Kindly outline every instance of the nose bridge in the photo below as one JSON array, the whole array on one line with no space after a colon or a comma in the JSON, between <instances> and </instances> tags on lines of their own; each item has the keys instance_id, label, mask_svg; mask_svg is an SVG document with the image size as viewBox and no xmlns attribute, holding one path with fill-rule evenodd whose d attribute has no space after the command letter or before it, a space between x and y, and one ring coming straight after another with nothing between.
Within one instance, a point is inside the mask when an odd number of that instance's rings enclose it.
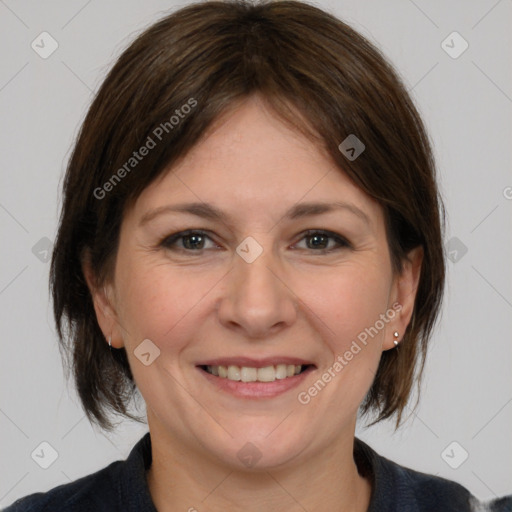
<instances>
[{"instance_id":1,"label":"nose bridge","mask_svg":"<svg viewBox=\"0 0 512 512\"><path fill-rule=\"evenodd\" d=\"M248 261L241 257L235 259L235 277L238 277L237 284L239 297L244 296L249 299L254 300L261 298L266 295L266 301L272 301L277 299L276 294L281 293L278 289L281 284L276 276L279 273L277 269L278 265L271 249L267 249L253 261Z\"/></svg>"},{"instance_id":2,"label":"nose bridge","mask_svg":"<svg viewBox=\"0 0 512 512\"><path fill-rule=\"evenodd\" d=\"M220 319L225 325L236 325L246 331L246 335L257 337L264 336L279 325L282 327L290 324L295 320L296 311L294 297L289 289L283 282L281 263L270 246L265 248L258 244L261 249L257 247L253 240L246 240L238 246L234 261L234 268L229 274L229 286L219 309Z\"/></svg>"}]
</instances>

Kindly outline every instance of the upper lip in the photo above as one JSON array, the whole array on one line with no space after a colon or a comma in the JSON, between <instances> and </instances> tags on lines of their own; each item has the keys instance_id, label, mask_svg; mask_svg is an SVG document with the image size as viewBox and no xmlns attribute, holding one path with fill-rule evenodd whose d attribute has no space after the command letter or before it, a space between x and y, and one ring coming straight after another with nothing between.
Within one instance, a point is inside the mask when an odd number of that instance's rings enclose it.
<instances>
[{"instance_id":1,"label":"upper lip","mask_svg":"<svg viewBox=\"0 0 512 512\"><path fill-rule=\"evenodd\" d=\"M211 359L201 362L196 366L231 366L261 368L280 364L295 365L315 365L310 361L294 357L284 356L274 356L270 357L256 359L247 357L231 357Z\"/></svg>"}]
</instances>

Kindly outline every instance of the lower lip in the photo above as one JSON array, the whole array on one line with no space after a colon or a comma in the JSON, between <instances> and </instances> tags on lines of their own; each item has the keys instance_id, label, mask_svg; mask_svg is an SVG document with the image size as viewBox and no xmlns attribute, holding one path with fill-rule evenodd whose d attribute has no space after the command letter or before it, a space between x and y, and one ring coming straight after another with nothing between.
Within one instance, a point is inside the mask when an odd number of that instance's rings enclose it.
<instances>
[{"instance_id":1,"label":"lower lip","mask_svg":"<svg viewBox=\"0 0 512 512\"><path fill-rule=\"evenodd\" d=\"M235 381L215 376L207 372L201 368L197 367L203 376L220 390L240 398L272 398L282 394L300 385L315 368L310 366L300 374L271 382L249 382Z\"/></svg>"}]
</instances>

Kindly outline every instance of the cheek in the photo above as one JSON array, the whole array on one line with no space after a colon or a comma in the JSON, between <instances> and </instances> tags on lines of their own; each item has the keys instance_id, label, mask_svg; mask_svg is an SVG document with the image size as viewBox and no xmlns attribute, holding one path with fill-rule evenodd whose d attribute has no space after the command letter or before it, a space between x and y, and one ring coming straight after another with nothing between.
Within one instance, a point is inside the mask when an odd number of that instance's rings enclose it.
<instances>
[{"instance_id":1,"label":"cheek","mask_svg":"<svg viewBox=\"0 0 512 512\"><path fill-rule=\"evenodd\" d=\"M215 295L216 286L222 287L221 279L225 273L219 270L197 268L191 273L189 269L181 269L172 264L133 259L129 261L120 261L120 271L116 281L120 284L119 319L124 329L129 345L140 343L143 339L150 338L156 344L171 348L185 342L187 332L191 329L199 329L197 319L207 314L208 304ZM378 265L352 264L325 272L311 273L289 276L294 293L288 299L304 303L303 314L310 317L312 323L323 323L326 336L338 353L364 330L374 325L380 314L386 312L390 281Z\"/></svg>"},{"instance_id":2,"label":"cheek","mask_svg":"<svg viewBox=\"0 0 512 512\"><path fill-rule=\"evenodd\" d=\"M331 372L325 378L333 382L328 393L331 401L343 410L356 410L372 382L382 354L382 344L385 335L389 335L389 328L382 318L391 319L387 316L390 287L390 278L377 268L369 266L361 267L354 265L333 276L329 283L328 289L318 294L316 302L312 297L311 308L324 322L323 337L329 353L329 358L323 367ZM335 392L342 387L343 393Z\"/></svg>"},{"instance_id":3,"label":"cheek","mask_svg":"<svg viewBox=\"0 0 512 512\"><path fill-rule=\"evenodd\" d=\"M197 315L205 295L214 285L219 278L206 272L191 275L189 271L182 270L178 267L160 261L154 264L150 261L135 261L124 264L122 275L119 276L121 302L118 309L125 333L125 343L133 348L143 340L147 338L154 342L161 350L177 352L187 341L191 330L199 326L193 320Z\"/></svg>"},{"instance_id":4,"label":"cheek","mask_svg":"<svg viewBox=\"0 0 512 512\"><path fill-rule=\"evenodd\" d=\"M164 395L173 407L178 408L181 400L186 402L186 396L180 396L182 385L177 384L175 379L183 383L183 377L180 367L181 354L189 345L200 324L197 320L201 300L210 286L208 281L202 281L204 285L198 286L200 280L162 263L155 265L128 265L124 267L125 280L120 277L119 282L123 284L119 294L122 299L119 321L122 325L123 339L134 378L137 385L148 404L158 404ZM146 352L150 353L148 365L141 358Z\"/></svg>"},{"instance_id":5,"label":"cheek","mask_svg":"<svg viewBox=\"0 0 512 512\"><path fill-rule=\"evenodd\" d=\"M335 335L349 334L339 337L340 341L345 341L358 335L361 331L374 325L380 315L387 311L390 289L390 279L381 272L370 267L354 266L332 274L327 294L325 289L318 294L316 303L325 313L325 317L330 319Z\"/></svg>"}]
</instances>

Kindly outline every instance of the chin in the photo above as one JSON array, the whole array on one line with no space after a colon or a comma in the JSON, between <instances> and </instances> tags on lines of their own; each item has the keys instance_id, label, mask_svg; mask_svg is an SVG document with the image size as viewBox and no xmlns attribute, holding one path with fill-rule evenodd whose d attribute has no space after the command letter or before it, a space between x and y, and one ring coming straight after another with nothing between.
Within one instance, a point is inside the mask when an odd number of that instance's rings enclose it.
<instances>
[{"instance_id":1,"label":"chin","mask_svg":"<svg viewBox=\"0 0 512 512\"><path fill-rule=\"evenodd\" d=\"M232 427L226 429L233 435L233 439L227 435L223 435L223 442L216 443L210 436L206 445L214 443L211 447L226 464L234 467L238 470L268 470L283 466L295 460L311 442L301 429L297 427L290 431L290 424L284 419L286 415L282 417L273 419L266 418L256 419L251 418L234 429ZM224 449L219 452L219 447L224 445Z\"/></svg>"}]
</instances>

